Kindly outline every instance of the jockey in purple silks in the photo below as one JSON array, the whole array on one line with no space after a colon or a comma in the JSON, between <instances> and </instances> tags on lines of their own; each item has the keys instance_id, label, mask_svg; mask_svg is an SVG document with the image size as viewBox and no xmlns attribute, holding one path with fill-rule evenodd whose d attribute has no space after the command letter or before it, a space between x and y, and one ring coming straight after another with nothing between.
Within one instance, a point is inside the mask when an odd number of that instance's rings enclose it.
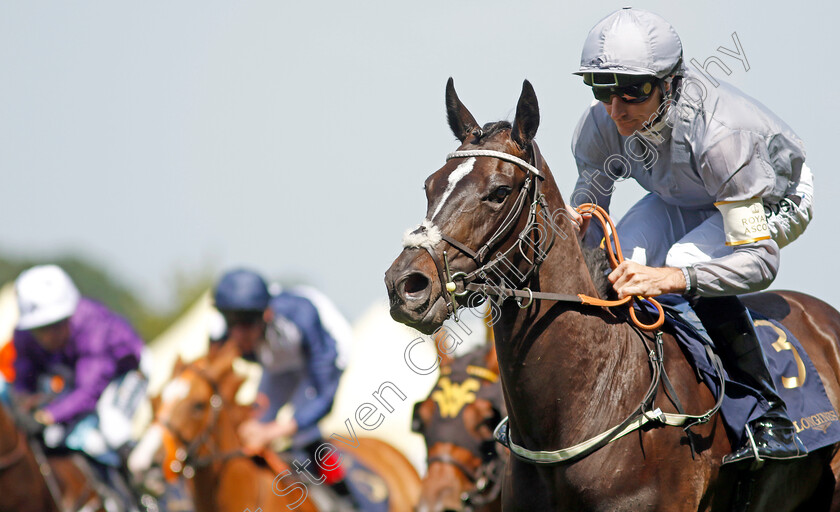
<instances>
[{"instance_id":1,"label":"jockey in purple silks","mask_svg":"<svg viewBox=\"0 0 840 512\"><path fill-rule=\"evenodd\" d=\"M147 381L139 370L143 342L126 320L96 301L82 297L70 277L57 265L42 265L24 271L15 282L20 316L13 339L16 352L14 389L24 402L38 401L26 428L32 433L42 433L45 444L51 448L63 446L83 452L102 465L117 468L124 466L121 453L127 451L132 432L132 419L145 394ZM113 470L103 469L112 483L117 476ZM126 498L124 489L120 489L121 497Z\"/></svg>"},{"instance_id":2,"label":"jockey in purple silks","mask_svg":"<svg viewBox=\"0 0 840 512\"><path fill-rule=\"evenodd\" d=\"M573 135L572 150L580 174L570 204L595 203L608 209L614 182L631 177L650 192L630 209L616 227L626 260L608 276L619 296L679 293L687 296L715 344L729 373L764 396L763 415L747 426L748 442L723 459L723 464L760 458L785 459L805 456L804 447L775 388L749 314L736 295L767 288L779 269L780 249L795 240L805 229L813 215L813 175L806 165L804 144L783 121L761 104L728 84L715 82L706 88L700 75L684 68L682 44L673 26L656 14L626 7L611 14L594 26L585 41L577 73L592 90L596 100L586 109ZM587 244L597 244L603 235L597 226L588 227L588 218L569 210Z\"/></svg>"}]
</instances>

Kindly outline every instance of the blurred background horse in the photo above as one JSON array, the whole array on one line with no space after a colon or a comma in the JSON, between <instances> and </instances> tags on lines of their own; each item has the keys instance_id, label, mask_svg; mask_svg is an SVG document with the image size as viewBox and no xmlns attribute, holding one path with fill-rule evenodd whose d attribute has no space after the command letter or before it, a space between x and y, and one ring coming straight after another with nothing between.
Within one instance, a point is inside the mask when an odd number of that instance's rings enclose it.
<instances>
[{"instance_id":1,"label":"blurred background horse","mask_svg":"<svg viewBox=\"0 0 840 512\"><path fill-rule=\"evenodd\" d=\"M269 450L256 455L243 452L236 428L253 414L252 408L235 403L235 396L244 378L233 371L233 362L239 355L234 344L229 343L220 348L214 346L207 355L189 364L177 360L172 378L159 397L153 398L155 414L154 421L136 447L129 462L133 472L139 472L157 462L163 465L164 474L171 478L182 476L189 480L196 511L233 512L261 509L266 512L292 509L304 511L317 511L315 500L308 499L314 486L310 481L300 479L287 462ZM364 464L385 481L391 511L409 511L419 495L419 476L405 457L384 442L372 439L358 438L359 446L341 453Z\"/></svg>"},{"instance_id":2,"label":"blurred background horse","mask_svg":"<svg viewBox=\"0 0 840 512\"><path fill-rule=\"evenodd\" d=\"M13 416L4 404L0 403L0 512L74 512L80 510L91 512L106 512L105 503L109 491L94 484L97 480L92 478L90 465L84 462L84 455L77 453L52 454L47 458L42 447L31 444L40 442L28 437L15 423Z\"/></svg>"},{"instance_id":3,"label":"blurred background horse","mask_svg":"<svg viewBox=\"0 0 840 512\"><path fill-rule=\"evenodd\" d=\"M501 488L504 466L508 456L507 451L495 443L492 433L502 417L506 415L498 372L495 350L491 339L491 344L454 359L443 355L439 380L430 395L424 400L415 404L411 430L423 434L427 448L427 472L423 479L420 499L416 512L466 511L489 512L501 510Z\"/></svg>"}]
</instances>

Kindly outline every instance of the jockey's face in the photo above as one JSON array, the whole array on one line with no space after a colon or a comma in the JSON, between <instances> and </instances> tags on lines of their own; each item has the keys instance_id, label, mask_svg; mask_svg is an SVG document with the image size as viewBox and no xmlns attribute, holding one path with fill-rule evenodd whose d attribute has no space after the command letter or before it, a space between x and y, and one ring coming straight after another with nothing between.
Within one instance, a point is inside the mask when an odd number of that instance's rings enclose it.
<instances>
[{"instance_id":1,"label":"jockey's face","mask_svg":"<svg viewBox=\"0 0 840 512\"><path fill-rule=\"evenodd\" d=\"M653 93L646 101L639 103L628 103L623 101L616 95L611 96L609 102L602 102L606 111L615 123L619 133L623 136L629 136L638 131L643 131L645 122L655 119L657 110L661 102L662 93L659 87L655 87Z\"/></svg>"},{"instance_id":2,"label":"jockey's face","mask_svg":"<svg viewBox=\"0 0 840 512\"><path fill-rule=\"evenodd\" d=\"M246 356L253 355L257 348L264 338L266 323L264 317L259 314L249 313L245 314L225 314L228 331L228 340L233 342L238 346L241 353Z\"/></svg>"},{"instance_id":3,"label":"jockey's face","mask_svg":"<svg viewBox=\"0 0 840 512\"><path fill-rule=\"evenodd\" d=\"M70 337L69 320L64 320L45 326L33 329L31 332L39 344L45 349L50 352L57 352L62 349Z\"/></svg>"}]
</instances>

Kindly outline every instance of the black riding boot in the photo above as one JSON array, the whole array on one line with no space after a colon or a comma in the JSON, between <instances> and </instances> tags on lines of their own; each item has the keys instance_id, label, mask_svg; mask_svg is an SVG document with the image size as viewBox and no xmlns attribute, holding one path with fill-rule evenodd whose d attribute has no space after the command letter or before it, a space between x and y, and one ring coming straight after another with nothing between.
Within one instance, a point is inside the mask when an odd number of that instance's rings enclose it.
<instances>
[{"instance_id":1,"label":"black riding boot","mask_svg":"<svg viewBox=\"0 0 840 512\"><path fill-rule=\"evenodd\" d=\"M790 419L783 401L777 393L749 313L737 297L733 297L701 298L697 300L694 309L716 345L725 368L735 379L759 391L769 404L769 410L747 427L748 438L743 446L723 458L723 465L757 458L788 459L806 456L806 449L796 433L796 429Z\"/></svg>"}]
</instances>

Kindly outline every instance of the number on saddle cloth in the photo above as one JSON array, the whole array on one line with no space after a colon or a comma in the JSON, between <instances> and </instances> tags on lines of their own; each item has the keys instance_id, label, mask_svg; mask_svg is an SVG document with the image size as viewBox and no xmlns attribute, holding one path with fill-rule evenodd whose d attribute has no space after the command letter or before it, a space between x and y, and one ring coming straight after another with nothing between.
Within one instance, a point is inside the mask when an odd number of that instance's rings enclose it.
<instances>
[{"instance_id":1,"label":"number on saddle cloth","mask_svg":"<svg viewBox=\"0 0 840 512\"><path fill-rule=\"evenodd\" d=\"M784 326L754 311L750 311L778 393L784 401L799 436L810 452L817 449L840 441L840 418L828 399L825 390L813 364L799 342ZM705 350L705 345L715 346L699 319L685 299L678 295L664 295L658 298L666 311L666 322L692 365L716 397L719 393L719 380ZM764 411L764 400L756 390L742 383L734 381L725 373L725 395L720 411L731 440L737 445L744 437L745 425L761 416Z\"/></svg>"}]
</instances>

